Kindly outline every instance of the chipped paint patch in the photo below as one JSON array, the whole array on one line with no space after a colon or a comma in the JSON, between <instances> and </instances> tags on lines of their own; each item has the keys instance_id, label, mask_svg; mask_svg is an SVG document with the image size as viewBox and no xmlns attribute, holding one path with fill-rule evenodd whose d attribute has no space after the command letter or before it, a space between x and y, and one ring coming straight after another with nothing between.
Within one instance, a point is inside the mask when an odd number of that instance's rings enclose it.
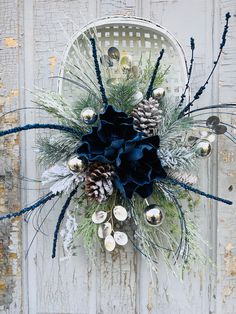
<instances>
[{"instance_id":1,"label":"chipped paint patch","mask_svg":"<svg viewBox=\"0 0 236 314\"><path fill-rule=\"evenodd\" d=\"M151 312L153 308L154 304L153 306L153 298L154 290L153 283L151 282L149 282L148 291L148 301L147 308L149 312Z\"/></svg>"},{"instance_id":2,"label":"chipped paint patch","mask_svg":"<svg viewBox=\"0 0 236 314\"><path fill-rule=\"evenodd\" d=\"M49 62L50 71L53 75L57 61L57 58L54 56L52 56L48 58Z\"/></svg>"},{"instance_id":3,"label":"chipped paint patch","mask_svg":"<svg viewBox=\"0 0 236 314\"><path fill-rule=\"evenodd\" d=\"M7 221L1 223L0 236L1 241L0 244L0 275L1 279L0 284L0 305L4 307L4 311L5 310L9 309L9 305L13 302L14 296L15 283L15 279L19 274L19 263L18 256L16 252L16 245L19 240L18 235L11 231L18 230L19 226L19 222L17 223L12 223Z\"/></svg>"},{"instance_id":4,"label":"chipped paint patch","mask_svg":"<svg viewBox=\"0 0 236 314\"><path fill-rule=\"evenodd\" d=\"M19 95L19 90L17 89L13 89L11 90L5 95L4 96L0 95L0 111L3 112L4 112L4 107L6 107L10 105L11 104L17 103L16 102L15 96L16 97L20 96ZM16 123L16 121L12 122L15 123Z\"/></svg>"},{"instance_id":5,"label":"chipped paint patch","mask_svg":"<svg viewBox=\"0 0 236 314\"><path fill-rule=\"evenodd\" d=\"M226 286L225 288L224 286L223 295L224 295L223 302L225 303L226 302L226 298L230 296L233 292L235 287L231 286Z\"/></svg>"},{"instance_id":6,"label":"chipped paint patch","mask_svg":"<svg viewBox=\"0 0 236 314\"><path fill-rule=\"evenodd\" d=\"M6 37L8 38L4 38L4 45L10 48L14 48L18 46L18 41L15 39L11 37Z\"/></svg>"},{"instance_id":7,"label":"chipped paint patch","mask_svg":"<svg viewBox=\"0 0 236 314\"><path fill-rule=\"evenodd\" d=\"M221 151L220 154L221 160L226 163L229 163L234 161L234 153L230 151L224 150L225 151Z\"/></svg>"},{"instance_id":8,"label":"chipped paint patch","mask_svg":"<svg viewBox=\"0 0 236 314\"><path fill-rule=\"evenodd\" d=\"M232 177L236 176L236 171L231 171L226 174L231 177Z\"/></svg>"},{"instance_id":9,"label":"chipped paint patch","mask_svg":"<svg viewBox=\"0 0 236 314\"><path fill-rule=\"evenodd\" d=\"M10 97L18 97L19 95L19 90L17 89L13 90L11 90L8 95Z\"/></svg>"},{"instance_id":10,"label":"chipped paint patch","mask_svg":"<svg viewBox=\"0 0 236 314\"><path fill-rule=\"evenodd\" d=\"M226 246L225 249L224 257L225 267L225 271L228 276L236 276L236 255L232 254L234 253L232 252L235 247L234 246L230 241Z\"/></svg>"}]
</instances>

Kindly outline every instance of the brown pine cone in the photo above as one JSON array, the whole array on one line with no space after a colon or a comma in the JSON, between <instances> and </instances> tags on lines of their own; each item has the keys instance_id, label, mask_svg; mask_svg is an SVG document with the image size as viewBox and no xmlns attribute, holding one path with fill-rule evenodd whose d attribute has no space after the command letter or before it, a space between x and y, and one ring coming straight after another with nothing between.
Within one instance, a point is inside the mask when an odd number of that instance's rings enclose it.
<instances>
[{"instance_id":1,"label":"brown pine cone","mask_svg":"<svg viewBox=\"0 0 236 314\"><path fill-rule=\"evenodd\" d=\"M134 120L134 125L137 130L143 132L148 136L156 135L157 134L159 125L162 120L163 115L162 114L162 110L159 109L159 102L155 99L151 98L148 100L144 100L137 105L133 110L131 114L133 116Z\"/></svg>"},{"instance_id":2,"label":"brown pine cone","mask_svg":"<svg viewBox=\"0 0 236 314\"><path fill-rule=\"evenodd\" d=\"M100 203L106 201L108 197L112 195L113 191L113 186L114 168L113 166L109 164L105 164L97 162L93 162L95 163L90 164L88 169L88 173L85 180L85 191L88 196L90 200L94 200Z\"/></svg>"}]
</instances>

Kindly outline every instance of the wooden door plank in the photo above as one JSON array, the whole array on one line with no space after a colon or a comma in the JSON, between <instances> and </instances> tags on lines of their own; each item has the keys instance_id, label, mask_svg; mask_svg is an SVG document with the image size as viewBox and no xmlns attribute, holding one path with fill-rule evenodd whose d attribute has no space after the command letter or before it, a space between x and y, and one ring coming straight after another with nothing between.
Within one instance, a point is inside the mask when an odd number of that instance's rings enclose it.
<instances>
[{"instance_id":1,"label":"wooden door plank","mask_svg":"<svg viewBox=\"0 0 236 314\"><path fill-rule=\"evenodd\" d=\"M5 1L4 0L0 2L0 28L1 32L0 53L0 116L9 111L19 108L20 91L19 70L19 60L22 42L21 40L22 20L21 12L22 8L22 1L14 0ZM13 222L7 221L1 222L0 233L0 313L6 313L11 314L16 313L15 308L20 314L22 309L22 302L21 281L22 277L21 270L22 263L21 256L22 243L21 230L21 221L16 218ZM17 211L20 207L20 201L19 158L20 154L19 145L19 135L14 135L3 139L2 137L0 143L0 210L1 214ZM19 122L19 114L16 110L14 113L7 115L4 118L0 118L1 129L15 127Z\"/></svg>"},{"instance_id":2,"label":"wooden door plank","mask_svg":"<svg viewBox=\"0 0 236 314\"><path fill-rule=\"evenodd\" d=\"M235 185L236 181L236 165L235 167L236 151L235 144L233 144L223 136L219 136L219 141L218 170L219 168L218 181L218 193L224 197L230 198L235 203L231 206L226 206L218 205L218 217L217 240L217 292L216 296L217 302L217 314L232 314L236 312L236 231L236 213L235 209L236 205ZM228 37L228 41L225 49L220 67L219 76L219 103L236 102L236 78L236 19L235 15L236 9L236 5L235 1L230 1L219 0L220 23L221 29L224 24L224 16L226 12L230 11L232 16L230 20L230 27ZM223 121L236 126L236 121L235 116L224 116ZM229 128L235 137L235 130ZM236 113L234 109L231 111Z\"/></svg>"},{"instance_id":3,"label":"wooden door plank","mask_svg":"<svg viewBox=\"0 0 236 314\"><path fill-rule=\"evenodd\" d=\"M183 282L173 276L163 262L160 262L160 270L156 280L145 265L145 261L141 260L139 266L140 272L137 276L140 282L139 296L141 313L156 313L160 314L185 313L209 313L214 306L214 280L215 276L211 266L193 265L191 272L186 272ZM196 41L195 64L192 85L192 94L202 84L212 64L213 56L213 49L212 45L214 33L212 30L213 16L213 8L212 3L204 0L192 1L190 6L189 1L182 0L172 1L154 1L150 1L150 6L142 16L148 18L165 27L179 40L185 51L189 61L190 57L190 49L189 40L192 35ZM199 208L195 210L196 219L198 219L199 231L203 238L208 241L211 248L216 246L212 224L212 215L215 204L208 202L201 198L201 203ZM199 174L200 179L199 186L204 190L209 190L212 181L208 179L216 169L212 171L210 163L202 162L203 171ZM210 86L199 102L199 106L207 103L212 104L212 90ZM212 251L203 244L203 249L207 257L212 257Z\"/></svg>"},{"instance_id":4,"label":"wooden door plank","mask_svg":"<svg viewBox=\"0 0 236 314\"><path fill-rule=\"evenodd\" d=\"M41 313L93 313L96 306L96 299L93 299L94 291L96 287L93 283L96 273L91 271L91 263L89 263L81 244L78 247L79 252L77 256L68 261L61 261L59 258L64 256L59 242L58 257L54 260L51 259L51 253L54 228L62 203L58 203L42 228L48 236L46 236L39 232L29 252L28 259L28 283L29 303L28 310L30 314ZM62 58L63 52L69 39L86 21L87 14L93 14L89 8L88 1L44 1L40 0L25 4L33 13L32 25L28 25L34 36L31 42L33 62L33 71L31 78L28 82L32 90L32 85L41 88L56 89L56 81L49 78L49 77L58 73ZM24 170L26 174L30 174L39 179L42 169L36 168L36 156L32 149L35 144L35 140L40 132L34 132L30 134L26 134L27 150L26 161L33 160L31 165L26 162ZM31 110L31 116L26 116L31 123L36 122L51 121L48 116L37 110ZM28 227L28 246L35 232L32 220ZM34 193L27 194L31 199L36 199L46 191L43 189ZM47 205L39 216L41 220L51 208ZM26 100L26 105L33 105L30 101L29 96ZM25 63L29 62L26 58Z\"/></svg>"}]
</instances>

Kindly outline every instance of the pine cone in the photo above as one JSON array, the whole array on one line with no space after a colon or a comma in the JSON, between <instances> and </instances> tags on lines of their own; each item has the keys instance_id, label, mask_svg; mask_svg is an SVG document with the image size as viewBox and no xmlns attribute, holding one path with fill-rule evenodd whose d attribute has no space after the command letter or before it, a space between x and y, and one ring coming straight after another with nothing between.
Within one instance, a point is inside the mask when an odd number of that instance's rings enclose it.
<instances>
[{"instance_id":1,"label":"pine cone","mask_svg":"<svg viewBox=\"0 0 236 314\"><path fill-rule=\"evenodd\" d=\"M113 166L109 164L105 164L97 162L94 162L89 166L88 173L85 180L85 189L87 196L88 194L89 199L94 200L100 203L106 201L108 197L112 195L113 191L113 184L114 170Z\"/></svg>"},{"instance_id":2,"label":"pine cone","mask_svg":"<svg viewBox=\"0 0 236 314\"><path fill-rule=\"evenodd\" d=\"M190 185L194 185L196 184L198 179L196 175L192 173L184 171L178 171L167 168L165 168L166 173L169 178L175 179L183 183Z\"/></svg>"},{"instance_id":3,"label":"pine cone","mask_svg":"<svg viewBox=\"0 0 236 314\"><path fill-rule=\"evenodd\" d=\"M157 134L159 125L161 121L163 116L162 114L162 110L159 109L159 102L155 99L151 98L148 100L144 100L136 106L133 110L131 114L133 116L134 120L134 125L137 130L140 131L144 132L147 136L151 136Z\"/></svg>"}]
</instances>

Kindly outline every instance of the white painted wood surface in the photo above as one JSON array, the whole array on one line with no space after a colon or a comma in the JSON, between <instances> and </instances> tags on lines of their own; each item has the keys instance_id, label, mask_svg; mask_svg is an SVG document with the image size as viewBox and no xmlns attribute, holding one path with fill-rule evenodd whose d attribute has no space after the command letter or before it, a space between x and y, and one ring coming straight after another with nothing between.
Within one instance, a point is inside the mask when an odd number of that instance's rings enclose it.
<instances>
[{"instance_id":1,"label":"white painted wood surface","mask_svg":"<svg viewBox=\"0 0 236 314\"><path fill-rule=\"evenodd\" d=\"M226 206L202 200L200 208L195 210L202 236L209 242L209 248L203 247L207 255L211 257L216 266L193 265L192 271L185 275L182 283L167 271L166 266L160 263L160 271L157 279L150 272L144 260L130 246L116 258L98 251L93 265L87 258L81 243L79 244L78 255L67 261L51 260L52 234L60 206L56 206L45 225L44 230L48 236L39 233L24 264L24 282L23 286L24 306L23 313L36 314L119 314L123 313L132 314L236 314L236 211L235 205L230 208ZM109 0L19 0L18 7L20 18L24 21L22 35L24 41L22 45L21 74L19 78L19 84L22 88L21 106L32 106L31 97L23 88L31 89L35 86L49 88L56 88L56 83L48 77L58 73L63 51L70 36L93 18L110 15L121 14L135 15L151 19L167 28L180 42L189 58L189 39L192 35L196 41L196 54L194 72L193 91L204 81L218 50L221 30L224 24L224 14L228 11L232 12L231 26L225 51L221 64L206 92L199 103L201 105L219 102L236 102L236 4L235 0ZM208 164L203 163L200 186L204 189L236 201L234 190L236 185L235 147L221 137L215 148L216 153ZM22 137L22 172L29 177L39 177L40 171L35 165L35 154L32 149L37 131ZM22 122L34 122L47 121L47 117L37 110L31 110L22 116ZM39 196L39 191L33 190L22 194L22 204L30 203ZM35 231L30 223L25 229L25 250L29 244ZM20 307L12 309L7 313L21 313ZM25 188L32 188L32 184L24 184ZM228 118L235 126L236 119ZM58 256L64 255L60 247ZM230 185L234 186L231 193L228 189Z\"/></svg>"}]
</instances>

